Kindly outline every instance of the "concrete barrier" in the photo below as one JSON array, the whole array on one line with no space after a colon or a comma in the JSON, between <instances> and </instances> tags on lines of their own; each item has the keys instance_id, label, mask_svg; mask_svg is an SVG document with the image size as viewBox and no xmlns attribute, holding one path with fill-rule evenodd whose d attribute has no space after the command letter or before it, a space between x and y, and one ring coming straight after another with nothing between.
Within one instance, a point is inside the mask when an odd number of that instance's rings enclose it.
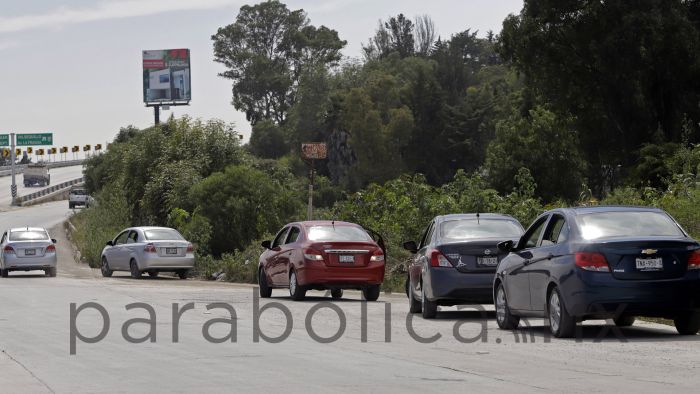
<instances>
[{"instance_id":1,"label":"concrete barrier","mask_svg":"<svg viewBox=\"0 0 700 394\"><path fill-rule=\"evenodd\" d=\"M84 160L82 159L80 160L76 160L56 162L48 162L46 163L50 169L54 168L69 167L73 166L82 165ZM0 177L11 176L11 166L0 166ZM16 165L16 174L22 174L27 165L25 165Z\"/></svg>"},{"instance_id":2,"label":"concrete barrier","mask_svg":"<svg viewBox=\"0 0 700 394\"><path fill-rule=\"evenodd\" d=\"M80 186L84 185L85 179L83 177L58 184L24 196L20 196L14 201L13 205L26 206L33 205L45 202L61 200L66 199L71 188L75 186Z\"/></svg>"}]
</instances>

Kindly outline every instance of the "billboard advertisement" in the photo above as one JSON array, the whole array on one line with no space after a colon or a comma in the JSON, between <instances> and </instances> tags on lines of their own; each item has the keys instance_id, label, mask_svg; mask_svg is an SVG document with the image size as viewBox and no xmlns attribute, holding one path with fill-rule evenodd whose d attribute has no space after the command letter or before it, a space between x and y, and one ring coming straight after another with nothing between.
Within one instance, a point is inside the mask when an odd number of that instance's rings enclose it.
<instances>
[{"instance_id":1,"label":"billboard advertisement","mask_svg":"<svg viewBox=\"0 0 700 394\"><path fill-rule=\"evenodd\" d=\"M191 99L191 84L190 61L190 53L189 49L169 49L167 50L151 50L143 51L143 95L145 104L187 104Z\"/></svg>"}]
</instances>

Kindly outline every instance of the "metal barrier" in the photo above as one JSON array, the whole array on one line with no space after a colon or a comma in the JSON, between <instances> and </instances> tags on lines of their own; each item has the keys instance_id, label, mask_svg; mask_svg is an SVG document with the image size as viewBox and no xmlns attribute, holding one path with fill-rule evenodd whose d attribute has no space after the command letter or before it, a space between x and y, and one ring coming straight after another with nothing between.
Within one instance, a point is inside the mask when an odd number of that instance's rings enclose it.
<instances>
[{"instance_id":1,"label":"metal barrier","mask_svg":"<svg viewBox=\"0 0 700 394\"><path fill-rule=\"evenodd\" d=\"M50 169L53 168L69 167L73 166L82 165L84 158L79 160L75 160L55 162L46 162L46 163ZM7 176L11 175L11 166L0 166L0 177ZM21 174L27 166L25 165L16 165L16 174Z\"/></svg>"},{"instance_id":2,"label":"metal barrier","mask_svg":"<svg viewBox=\"0 0 700 394\"><path fill-rule=\"evenodd\" d=\"M27 202L42 197L64 190L76 185L83 184L86 178L82 177L74 180L64 182L36 192L24 196L20 196L15 199L15 204L22 205Z\"/></svg>"}]
</instances>

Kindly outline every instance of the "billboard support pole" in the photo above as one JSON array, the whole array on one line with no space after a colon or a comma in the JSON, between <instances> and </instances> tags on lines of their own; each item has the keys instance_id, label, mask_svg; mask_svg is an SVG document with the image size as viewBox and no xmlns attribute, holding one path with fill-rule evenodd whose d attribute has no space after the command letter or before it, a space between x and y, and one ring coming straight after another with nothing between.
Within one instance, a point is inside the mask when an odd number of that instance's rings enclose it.
<instances>
[{"instance_id":1,"label":"billboard support pole","mask_svg":"<svg viewBox=\"0 0 700 394\"><path fill-rule=\"evenodd\" d=\"M311 159L310 175L309 192L308 206L307 215L307 220L311 221L313 214L313 196L314 186L315 164L315 160Z\"/></svg>"},{"instance_id":2,"label":"billboard support pole","mask_svg":"<svg viewBox=\"0 0 700 394\"><path fill-rule=\"evenodd\" d=\"M15 163L16 159L15 133L10 133L11 155L11 189L12 203L14 204L15 200L17 197L16 172L16 165Z\"/></svg>"},{"instance_id":3,"label":"billboard support pole","mask_svg":"<svg viewBox=\"0 0 700 394\"><path fill-rule=\"evenodd\" d=\"M155 124L156 126L160 124L160 105L155 105L154 108L154 112Z\"/></svg>"}]
</instances>

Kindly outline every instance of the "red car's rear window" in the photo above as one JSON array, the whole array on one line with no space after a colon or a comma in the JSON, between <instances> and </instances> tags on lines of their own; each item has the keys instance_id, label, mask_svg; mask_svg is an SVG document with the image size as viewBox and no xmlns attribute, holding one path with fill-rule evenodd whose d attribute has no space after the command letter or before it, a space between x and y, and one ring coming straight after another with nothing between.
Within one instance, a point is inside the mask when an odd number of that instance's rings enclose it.
<instances>
[{"instance_id":1,"label":"red car's rear window","mask_svg":"<svg viewBox=\"0 0 700 394\"><path fill-rule=\"evenodd\" d=\"M318 226L313 226L308 228L308 240L315 242L330 242L334 241L345 242L372 242L372 239L366 231L359 227L343 225L345 226L320 225Z\"/></svg>"}]
</instances>

